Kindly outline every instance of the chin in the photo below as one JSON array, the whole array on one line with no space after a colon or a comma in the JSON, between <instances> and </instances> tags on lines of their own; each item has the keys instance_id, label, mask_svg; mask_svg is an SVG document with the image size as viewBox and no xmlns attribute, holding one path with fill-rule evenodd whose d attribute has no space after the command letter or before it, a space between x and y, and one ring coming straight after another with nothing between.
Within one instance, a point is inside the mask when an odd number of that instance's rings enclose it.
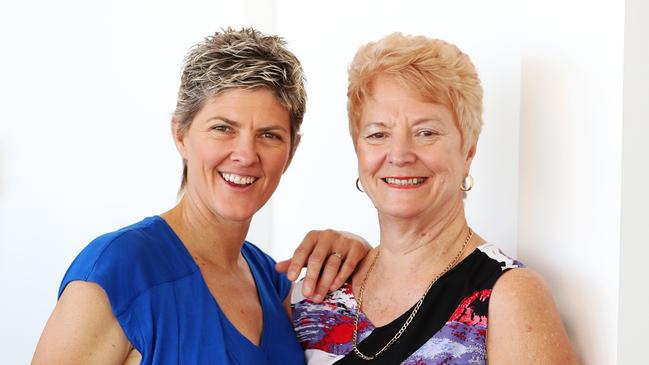
<instances>
[{"instance_id":1,"label":"chin","mask_svg":"<svg viewBox=\"0 0 649 365\"><path fill-rule=\"evenodd\" d=\"M403 207L403 209L394 209L394 207L391 209L378 210L379 215L382 215L388 217L399 219L414 219L420 216L422 212L421 210L414 210L410 207Z\"/></svg>"},{"instance_id":2,"label":"chin","mask_svg":"<svg viewBox=\"0 0 649 365\"><path fill-rule=\"evenodd\" d=\"M217 208L219 207L214 207L213 211L215 215L220 217L226 220L236 222L243 222L250 221L258 209L251 207L242 207L240 206L235 209L232 207L225 207Z\"/></svg>"},{"instance_id":3,"label":"chin","mask_svg":"<svg viewBox=\"0 0 649 365\"><path fill-rule=\"evenodd\" d=\"M235 222L243 223L246 222L251 221L251 220L253 216L252 214L243 214L230 213L226 214L219 214L222 218L228 221Z\"/></svg>"},{"instance_id":4,"label":"chin","mask_svg":"<svg viewBox=\"0 0 649 365\"><path fill-rule=\"evenodd\" d=\"M383 215L398 220L413 220L418 219L419 215L413 214L385 214Z\"/></svg>"}]
</instances>

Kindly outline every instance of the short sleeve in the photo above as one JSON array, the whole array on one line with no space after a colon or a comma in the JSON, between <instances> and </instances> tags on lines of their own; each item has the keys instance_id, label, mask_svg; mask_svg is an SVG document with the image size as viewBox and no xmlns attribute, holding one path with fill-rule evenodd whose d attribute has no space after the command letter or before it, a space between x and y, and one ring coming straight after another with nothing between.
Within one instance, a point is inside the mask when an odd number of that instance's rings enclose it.
<instances>
[{"instance_id":1,"label":"short sleeve","mask_svg":"<svg viewBox=\"0 0 649 365\"><path fill-rule=\"evenodd\" d=\"M106 294L110 304L112 313L118 321L129 341L141 352L144 345L142 334L137 330L139 326L137 319L125 310L131 305L133 299L136 295L138 282L137 277L132 271L138 266L128 262L132 256L126 252L119 249L120 244L119 235L107 234L94 240L80 252L68 269L61 283L58 294L59 299L69 282L82 281L94 283L100 286Z\"/></svg>"},{"instance_id":2,"label":"short sleeve","mask_svg":"<svg viewBox=\"0 0 649 365\"><path fill-rule=\"evenodd\" d=\"M178 279L192 274L195 270L182 259L171 235L166 234L165 225L160 225L158 219L146 219L141 222L101 236L95 239L82 250L69 267L61 283L58 293L59 298L68 284L73 281L82 281L94 283L100 286L106 294L113 314L120 324L127 338L140 352L147 346L145 332L150 330L155 313L152 304L147 301L152 288L158 288L165 283L171 283Z\"/></svg>"},{"instance_id":3,"label":"short sleeve","mask_svg":"<svg viewBox=\"0 0 649 365\"><path fill-rule=\"evenodd\" d=\"M114 239L110 233L99 237L94 240L79 253L70 266L65 274L58 291L59 299L68 284L73 281L87 281L96 283L106 291L112 306L116 300L114 290L112 290L110 280L107 278L111 276L109 271L117 271L119 263L110 253L104 256Z\"/></svg>"}]
</instances>

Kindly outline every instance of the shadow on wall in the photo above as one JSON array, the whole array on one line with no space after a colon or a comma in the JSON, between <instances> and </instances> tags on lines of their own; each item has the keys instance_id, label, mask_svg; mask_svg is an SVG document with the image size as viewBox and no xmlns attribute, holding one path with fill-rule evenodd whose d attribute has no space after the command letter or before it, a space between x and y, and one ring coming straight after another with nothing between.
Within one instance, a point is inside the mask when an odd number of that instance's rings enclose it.
<instances>
[{"instance_id":1,"label":"shadow on wall","mask_svg":"<svg viewBox=\"0 0 649 365\"><path fill-rule=\"evenodd\" d=\"M0 198L2 198L4 194L5 184L6 186L5 178L6 180L7 174L5 160L5 150L4 146L0 142Z\"/></svg>"},{"instance_id":2,"label":"shadow on wall","mask_svg":"<svg viewBox=\"0 0 649 365\"><path fill-rule=\"evenodd\" d=\"M592 305L587 305L583 304L578 305L580 309L578 317L572 313L565 313L566 310L559 314L565 326L567 334L581 364L587 364L589 359L584 357L584 353L589 350L591 339L584 336L583 331L585 324L594 323L601 319L602 310L598 304ZM592 283L592 279L589 275L576 271L571 273L569 278L566 278L567 284L572 286L573 290L571 293L576 302L581 298L588 298L601 289Z\"/></svg>"}]
</instances>

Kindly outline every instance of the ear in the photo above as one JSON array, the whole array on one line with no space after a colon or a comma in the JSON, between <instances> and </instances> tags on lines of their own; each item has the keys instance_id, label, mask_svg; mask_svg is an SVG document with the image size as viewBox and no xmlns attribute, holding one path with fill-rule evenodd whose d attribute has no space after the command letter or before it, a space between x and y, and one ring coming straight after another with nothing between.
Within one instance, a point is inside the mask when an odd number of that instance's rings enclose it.
<instances>
[{"instance_id":1,"label":"ear","mask_svg":"<svg viewBox=\"0 0 649 365\"><path fill-rule=\"evenodd\" d=\"M180 121L174 116L171 120L171 129L172 135L176 148L183 159L186 160L186 152L185 139L184 139L186 131L182 131L180 127Z\"/></svg>"},{"instance_id":2,"label":"ear","mask_svg":"<svg viewBox=\"0 0 649 365\"><path fill-rule=\"evenodd\" d=\"M301 134L298 132L295 139L295 142L291 149L291 153L283 172L286 172L291 163L297 149L300 143L301 139Z\"/></svg>"},{"instance_id":3,"label":"ear","mask_svg":"<svg viewBox=\"0 0 649 365\"><path fill-rule=\"evenodd\" d=\"M466 153L465 166L465 176L469 174L471 165L476 152L477 147L477 143L473 143L468 149Z\"/></svg>"}]
</instances>

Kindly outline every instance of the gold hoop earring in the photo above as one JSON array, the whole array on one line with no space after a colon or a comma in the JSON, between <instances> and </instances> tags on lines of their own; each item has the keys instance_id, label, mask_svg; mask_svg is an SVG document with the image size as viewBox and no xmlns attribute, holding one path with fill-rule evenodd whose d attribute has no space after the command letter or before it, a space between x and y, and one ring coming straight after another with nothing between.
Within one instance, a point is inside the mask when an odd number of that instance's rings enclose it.
<instances>
[{"instance_id":1,"label":"gold hoop earring","mask_svg":"<svg viewBox=\"0 0 649 365\"><path fill-rule=\"evenodd\" d=\"M460 188L462 191L467 192L471 190L473 188L474 184L474 179L470 174L466 176L461 185Z\"/></svg>"},{"instance_id":2,"label":"gold hoop earring","mask_svg":"<svg viewBox=\"0 0 649 365\"><path fill-rule=\"evenodd\" d=\"M355 183L356 187L357 190L363 193L366 191L362 190L360 183L360 178L357 178Z\"/></svg>"}]
</instances>

